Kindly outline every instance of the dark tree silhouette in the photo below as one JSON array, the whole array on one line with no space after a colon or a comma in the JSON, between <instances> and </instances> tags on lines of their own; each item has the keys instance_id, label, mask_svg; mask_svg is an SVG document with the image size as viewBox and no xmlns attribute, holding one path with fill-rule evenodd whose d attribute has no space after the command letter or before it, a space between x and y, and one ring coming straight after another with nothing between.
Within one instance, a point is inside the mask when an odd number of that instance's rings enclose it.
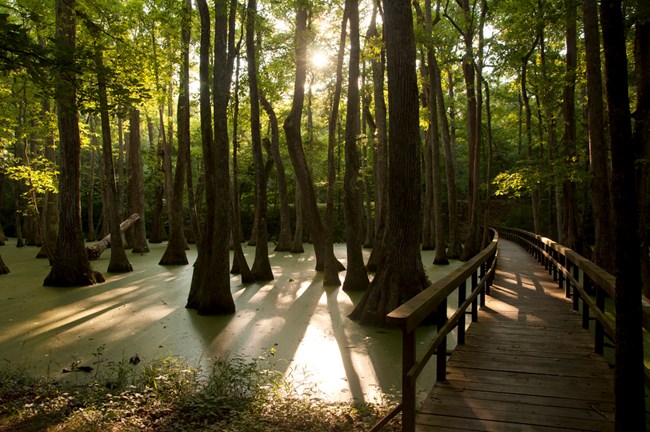
<instances>
[{"instance_id":1,"label":"dark tree silhouette","mask_svg":"<svg viewBox=\"0 0 650 432\"><path fill-rule=\"evenodd\" d=\"M602 0L600 10L605 62L609 130L612 156L612 192L616 238L616 262L617 268L615 309L616 313L615 346L615 389L616 431L645 431L645 394L644 379L641 295L640 243L638 235L638 211L635 180L635 165L636 154L632 139L628 83L625 31L621 0Z\"/></svg>"}]
</instances>

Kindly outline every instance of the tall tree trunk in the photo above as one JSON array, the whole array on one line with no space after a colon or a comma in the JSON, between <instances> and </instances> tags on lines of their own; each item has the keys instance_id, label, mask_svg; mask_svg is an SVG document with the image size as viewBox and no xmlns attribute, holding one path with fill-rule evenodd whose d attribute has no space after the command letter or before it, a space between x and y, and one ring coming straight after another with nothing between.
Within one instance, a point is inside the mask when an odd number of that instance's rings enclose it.
<instances>
[{"instance_id":1,"label":"tall tree trunk","mask_svg":"<svg viewBox=\"0 0 650 432\"><path fill-rule=\"evenodd\" d=\"M364 190L363 189L364 201L364 216L365 224L363 248L372 248L374 243L374 220L372 210L373 195L372 190L372 177L369 173L371 172L372 166L370 162L374 152L372 148L376 127L370 111L371 98L367 89L367 79L368 77L366 60L362 62L362 82L361 87L363 90L361 98L362 108L362 114L361 121L362 129L361 133L364 138L362 141L362 157L361 162L362 166ZM371 128L370 135L368 130L369 126Z\"/></svg>"},{"instance_id":2,"label":"tall tree trunk","mask_svg":"<svg viewBox=\"0 0 650 432\"><path fill-rule=\"evenodd\" d=\"M186 307L197 310L198 314L234 314L235 307L230 288L229 259L229 240L231 229L229 214L231 210L229 168L229 141L227 125L227 111L235 53L234 44L236 8L236 1L232 1L229 8L226 0L216 0L215 6L214 78L213 82L214 130L214 144L204 136L202 137L206 185L206 208L205 231L194 269L190 291ZM202 68L201 102L202 132L207 135L207 118L206 111L209 111L207 74L209 58L207 44L209 40L209 14L206 0L197 0L201 17L202 36L201 59Z\"/></svg>"},{"instance_id":3,"label":"tall tree trunk","mask_svg":"<svg viewBox=\"0 0 650 432\"><path fill-rule=\"evenodd\" d=\"M246 20L246 49L248 68L248 75L251 115L251 134L255 169L256 201L256 217L257 221L255 258L251 270L256 280L263 281L273 280L273 276L268 255L267 192L268 175L266 170L262 151L260 117L259 92L257 78L257 68L255 34L255 26L257 11L257 0L248 0Z\"/></svg>"},{"instance_id":4,"label":"tall tree trunk","mask_svg":"<svg viewBox=\"0 0 650 432\"><path fill-rule=\"evenodd\" d=\"M427 47L427 74L428 88L427 99L429 107L428 113L429 117L428 119L430 127L429 135L431 151L432 177L432 205L433 209L432 214L435 233L435 255L433 263L437 265L449 265L445 243L445 234L442 210L440 167L440 135L437 104L438 105L436 86L441 84L435 82L441 78L436 70L437 64L433 46ZM431 33L435 24L440 19L437 15L435 23L432 14L432 4L431 0L425 0L425 24L427 33Z\"/></svg>"},{"instance_id":5,"label":"tall tree trunk","mask_svg":"<svg viewBox=\"0 0 650 432\"><path fill-rule=\"evenodd\" d=\"M530 104L530 100L527 87L528 83L528 63L539 41L537 36L530 49L522 59L521 74L521 94L525 115L525 130L528 162L534 165L533 135L532 130L532 110ZM541 233L541 215L540 192L538 188L534 187L531 191L531 199L533 219L533 229L535 233Z\"/></svg>"},{"instance_id":6,"label":"tall tree trunk","mask_svg":"<svg viewBox=\"0 0 650 432\"><path fill-rule=\"evenodd\" d=\"M648 178L650 151L650 3L642 1L637 1L637 14L635 34L635 67L637 87L637 104L634 119L634 136L636 149L639 153L637 160L644 162L637 165L637 177L639 204L639 215L641 246L641 264L644 293L646 297L650 297L650 230L648 226L650 215L650 199L648 189Z\"/></svg>"},{"instance_id":7,"label":"tall tree trunk","mask_svg":"<svg viewBox=\"0 0 650 432\"><path fill-rule=\"evenodd\" d=\"M274 250L277 251L290 251L292 242L289 201L288 196L286 175L280 151L279 126L279 122L271 104L262 93L259 98L263 108L268 115L271 131L271 148L277 174L278 187L280 199L280 229L278 237L278 243Z\"/></svg>"},{"instance_id":8,"label":"tall tree trunk","mask_svg":"<svg viewBox=\"0 0 650 432\"><path fill-rule=\"evenodd\" d=\"M54 252L56 245L58 234L59 212L58 205L58 193L48 191L45 196L45 201L43 215L43 223L45 230L42 248L37 255L37 257L47 257L52 265L54 262ZM54 148L55 140L53 133L48 133L44 140L44 156L52 163L56 163L55 150ZM46 98L42 104L44 116L50 115L51 111L50 101Z\"/></svg>"},{"instance_id":9,"label":"tall tree trunk","mask_svg":"<svg viewBox=\"0 0 650 432\"><path fill-rule=\"evenodd\" d=\"M233 153L232 168L233 168L231 198L231 211L230 215L231 223L231 240L234 253L230 274L240 274L242 283L247 283L254 282L255 278L247 262L242 248L243 232L241 220L239 182L239 166L238 162L239 146L239 135L238 131L239 113L240 64L240 53L241 43L246 29L242 27L240 37L236 47L234 97L234 111L232 120L233 124L233 136L232 140L233 146Z\"/></svg>"},{"instance_id":10,"label":"tall tree trunk","mask_svg":"<svg viewBox=\"0 0 650 432\"><path fill-rule=\"evenodd\" d=\"M387 229L384 241L385 257L378 265L378 272L364 295L351 314L351 318L366 324L385 325L386 314L418 293L429 284L423 268L419 245L420 231L413 228L419 226L420 194L420 158L418 128L419 120L415 41L411 8L408 0L384 1L384 19L387 59L389 110L389 169Z\"/></svg>"},{"instance_id":11,"label":"tall tree trunk","mask_svg":"<svg viewBox=\"0 0 650 432\"><path fill-rule=\"evenodd\" d=\"M118 211L120 220L124 218L125 214L125 206L126 202L125 198L126 190L126 185L125 160L125 151L124 140L123 123L122 118L118 116L118 151L117 168L118 180L117 184L118 194ZM133 245L128 244L124 246L129 248Z\"/></svg>"},{"instance_id":12,"label":"tall tree trunk","mask_svg":"<svg viewBox=\"0 0 650 432\"><path fill-rule=\"evenodd\" d=\"M435 74L435 91L437 99L438 118L440 121L440 127L445 163L445 169L447 193L448 213L448 230L449 236L448 240L447 257L450 259L457 259L460 255L462 246L459 231L458 205L457 201L456 184L455 163L452 149L455 143L452 139L442 86L441 75L435 52L433 49L431 60L432 67ZM453 82L451 74L448 74L449 80L450 92L453 92Z\"/></svg>"},{"instance_id":13,"label":"tall tree trunk","mask_svg":"<svg viewBox=\"0 0 650 432\"><path fill-rule=\"evenodd\" d=\"M286 135L287 144L300 192L300 198L308 221L310 234L313 240L316 257L316 271L324 271L325 255L334 253L332 248L325 249L322 221L319 214L311 175L302 143L301 128L301 118L303 109L305 92L304 86L306 77L307 55L307 6L304 1L299 1L297 6L296 21L296 37L295 41L296 61L296 74L293 99L290 113L285 120L283 127ZM342 265L336 260L338 269L343 269Z\"/></svg>"},{"instance_id":14,"label":"tall tree trunk","mask_svg":"<svg viewBox=\"0 0 650 432\"><path fill-rule=\"evenodd\" d=\"M184 188L186 180L190 142L190 106L189 83L189 51L191 24L191 0L184 0L183 5L181 24L181 50L180 73L177 113L177 137L178 147L176 169L169 208L169 240L165 251L159 262L160 265L184 265L188 264L186 252L187 241L184 232Z\"/></svg>"},{"instance_id":15,"label":"tall tree trunk","mask_svg":"<svg viewBox=\"0 0 650 432\"><path fill-rule=\"evenodd\" d=\"M611 216L612 210L610 196L608 168L607 144L605 134L605 127L600 50L600 37L598 23L598 5L597 0L583 0L584 29L585 37L585 53L587 76L589 152L590 158L591 188L595 228L594 263L615 275L615 234L612 228Z\"/></svg>"},{"instance_id":16,"label":"tall tree trunk","mask_svg":"<svg viewBox=\"0 0 650 432\"><path fill-rule=\"evenodd\" d=\"M461 256L461 260L467 260L474 256L479 251L478 236L478 223L479 201L478 193L479 179L481 133L480 112L477 102L476 73L476 66L474 58L473 39L475 31L471 8L468 0L459 0L458 3L461 8L463 16L464 29L456 25L463 38L465 47L462 66L465 83L467 100L468 165L469 174L468 189L468 207L469 219L467 236Z\"/></svg>"},{"instance_id":17,"label":"tall tree trunk","mask_svg":"<svg viewBox=\"0 0 650 432\"><path fill-rule=\"evenodd\" d=\"M22 227L23 223L23 214L22 195L24 187L21 181L14 181L14 218L16 238L17 238L16 245L19 248L25 247L25 240L23 236L23 231ZM19 161L22 157L22 152L18 147L23 140L17 139L14 145L14 155ZM16 136L17 138L21 135L17 129Z\"/></svg>"},{"instance_id":18,"label":"tall tree trunk","mask_svg":"<svg viewBox=\"0 0 650 432\"><path fill-rule=\"evenodd\" d=\"M132 248L132 252L141 254L149 252L145 229L144 204L144 179L141 152L140 125L140 112L136 107L130 107L129 132L129 147L128 151L129 179L128 192L129 210L130 214L136 213L141 216L131 229L133 237Z\"/></svg>"},{"instance_id":19,"label":"tall tree trunk","mask_svg":"<svg viewBox=\"0 0 650 432\"><path fill-rule=\"evenodd\" d=\"M239 118L239 101L240 79L240 45L237 45L237 49L235 71L234 96L233 107L233 115L232 119L233 125L233 135L232 142L233 148L232 153L233 157L232 162L232 192L231 196L233 211L233 216L231 221L233 233L232 238L237 237L243 242L244 236L241 219L239 176L239 134L238 130ZM236 270L239 274L239 258L236 257L233 261L232 266L231 273ZM244 29L242 29L242 36L243 38Z\"/></svg>"},{"instance_id":20,"label":"tall tree trunk","mask_svg":"<svg viewBox=\"0 0 650 432\"><path fill-rule=\"evenodd\" d=\"M107 95L106 70L103 63L103 53L100 47L96 54L95 60L97 69L98 95L100 107L100 112L102 135L102 139L103 173L105 177L103 183L104 187L103 191L104 199L107 205L108 220L105 221L109 227L111 239L111 255L107 271L111 273L122 273L129 272L133 270L132 266L125 252L120 227L120 222L117 203L117 195L113 157L113 149L111 137L109 110Z\"/></svg>"},{"instance_id":21,"label":"tall tree trunk","mask_svg":"<svg viewBox=\"0 0 650 432\"><path fill-rule=\"evenodd\" d=\"M570 170L575 169L577 164L576 159L577 155L576 140L575 88L577 64L577 2L573 0L565 0L567 9L566 20L566 59L565 84L563 94L563 107L564 129L563 139L565 162ZM563 184L564 202L564 216L563 214L565 245L582 254L582 246L577 227L577 210L576 183L569 179L565 179Z\"/></svg>"},{"instance_id":22,"label":"tall tree trunk","mask_svg":"<svg viewBox=\"0 0 650 432\"><path fill-rule=\"evenodd\" d=\"M347 35L348 4L346 1L342 20L336 67L336 78L334 90L332 97L332 105L328 121L327 173L328 182L327 195L325 229L325 248L333 248L334 228L334 201L336 169L334 157L334 150L337 138L336 133L339 112L339 108L342 89L343 73L342 73L346 39ZM323 284L329 286L337 286L341 284L336 267L333 262L327 261L328 255L325 263Z\"/></svg>"},{"instance_id":23,"label":"tall tree trunk","mask_svg":"<svg viewBox=\"0 0 650 432\"><path fill-rule=\"evenodd\" d=\"M292 244L291 253L304 253L303 242L303 217L302 202L300 188L300 184L296 182L295 187L294 199L295 219L295 226Z\"/></svg>"},{"instance_id":24,"label":"tall tree trunk","mask_svg":"<svg viewBox=\"0 0 650 432\"><path fill-rule=\"evenodd\" d=\"M384 91L384 67L385 53L384 44L380 43L381 49L378 56L372 56L371 63L373 74L373 94L375 110L376 136L375 158L374 162L375 168L375 232L374 245L367 263L367 271L377 271L377 263L381 261L383 243L386 227L386 210L388 193L387 188L388 157L387 134L387 112ZM375 38L382 40L383 36L379 34L376 24L377 8L375 5L368 32L368 39Z\"/></svg>"},{"instance_id":25,"label":"tall tree trunk","mask_svg":"<svg viewBox=\"0 0 650 432\"><path fill-rule=\"evenodd\" d=\"M604 50L609 128L612 157L612 192L616 238L616 261L617 267L615 309L616 313L615 346L615 401L616 421L615 428L617 432L645 430L645 399L642 328L640 251L638 233L638 210L634 172L636 153L631 131L628 89L625 31L621 0L602 0L600 12Z\"/></svg>"},{"instance_id":26,"label":"tall tree trunk","mask_svg":"<svg viewBox=\"0 0 650 432\"><path fill-rule=\"evenodd\" d=\"M154 194L153 201L152 224L149 239L149 243L161 243L165 238L165 233L163 220L164 204L163 205L164 191L162 165L162 155L161 136L156 140L155 138L153 120L148 114L146 117L148 134L151 151L155 156L154 167Z\"/></svg>"},{"instance_id":27,"label":"tall tree trunk","mask_svg":"<svg viewBox=\"0 0 650 432\"><path fill-rule=\"evenodd\" d=\"M98 147L97 142L98 141L97 137L96 118L92 115L89 120L92 135L91 142L91 147L89 150L90 177L88 181L87 224L88 234L85 241L93 242L97 239L94 221L94 196L95 174L95 149Z\"/></svg>"},{"instance_id":28,"label":"tall tree trunk","mask_svg":"<svg viewBox=\"0 0 650 432\"><path fill-rule=\"evenodd\" d=\"M485 94L487 125L487 142L488 146L487 150L486 171L486 180L485 203L484 217L482 243L481 248L487 247L489 242L489 230L491 223L490 213L491 207L491 190L490 186L491 182L491 176L494 142L493 144L492 123L492 118L490 94L489 86L487 81L482 78L479 80L485 85Z\"/></svg>"},{"instance_id":29,"label":"tall tree trunk","mask_svg":"<svg viewBox=\"0 0 650 432\"><path fill-rule=\"evenodd\" d=\"M350 43L345 138L344 208L346 227L347 270L342 290L349 291L365 291L369 283L362 254L363 230L362 185L360 175L360 163L357 139L360 133L360 104L359 83L360 71L359 67L360 52L359 9L358 0L346 0L346 5L350 26Z\"/></svg>"},{"instance_id":30,"label":"tall tree trunk","mask_svg":"<svg viewBox=\"0 0 650 432\"><path fill-rule=\"evenodd\" d=\"M44 281L45 286L76 286L89 285L104 281L102 274L92 270L86 253L82 229L80 202L80 152L81 148L76 97L76 78L73 70L57 71L57 81L55 96L57 104L58 124L61 155L59 192L60 196L59 205L60 209L59 232L57 242L55 262ZM75 65L74 55L76 44L76 37L75 0L56 0L56 37L58 65Z\"/></svg>"},{"instance_id":31,"label":"tall tree trunk","mask_svg":"<svg viewBox=\"0 0 650 432\"><path fill-rule=\"evenodd\" d=\"M547 90L542 92L541 101L544 116L546 119L546 127L548 143L548 148L549 160L555 161L559 152L557 134L557 121L554 105L555 95ZM554 223L550 224L554 226L555 230L550 233L551 237L555 239L561 243L563 206L562 191L562 187L558 183L551 186L551 195L548 197L552 200L549 205L551 213L550 217L554 218ZM540 24L538 31L539 38L540 64L542 78L542 82L548 82L548 69L546 55L546 42L544 25ZM543 16L544 1L538 0L538 8ZM551 212L554 208L554 214Z\"/></svg>"},{"instance_id":32,"label":"tall tree trunk","mask_svg":"<svg viewBox=\"0 0 650 432\"><path fill-rule=\"evenodd\" d=\"M14 181L14 222L17 241L15 245L19 248L25 247L26 243L23 234L23 207L22 198L24 186L22 181ZM14 131L14 157L20 165L24 164L23 158L25 143L22 137L24 126L24 103L21 107L21 102L15 102L15 107L17 115L16 124ZM17 81L15 77L12 89L12 94L18 98Z\"/></svg>"},{"instance_id":33,"label":"tall tree trunk","mask_svg":"<svg viewBox=\"0 0 650 432\"><path fill-rule=\"evenodd\" d=\"M424 159L424 196L423 207L422 230L422 250L431 250L435 249L435 232L433 196L433 164L432 160L433 150L433 133L430 114L427 119L429 123L425 136L423 161ZM434 107L431 103L431 84L428 77L428 71L429 67L426 62L424 53L422 51L420 61L420 72L423 83L423 89L425 100L422 104L429 114ZM417 12L421 12L420 7Z\"/></svg>"}]
</instances>

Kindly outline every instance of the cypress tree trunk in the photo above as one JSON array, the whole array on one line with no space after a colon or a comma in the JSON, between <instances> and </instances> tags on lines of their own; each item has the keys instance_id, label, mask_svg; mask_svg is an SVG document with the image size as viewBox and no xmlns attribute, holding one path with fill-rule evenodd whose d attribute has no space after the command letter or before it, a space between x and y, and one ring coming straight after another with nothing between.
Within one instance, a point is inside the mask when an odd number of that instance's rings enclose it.
<instances>
[{"instance_id":1,"label":"cypress tree trunk","mask_svg":"<svg viewBox=\"0 0 650 432\"><path fill-rule=\"evenodd\" d=\"M420 164L413 161L420 161L418 130L419 124L415 44L411 7L408 0L392 0L384 2L384 22L388 72L389 122L389 171L387 227L384 246L384 259L379 263L377 274L350 316L364 324L385 325L386 314L415 295L428 285L421 258L419 245L420 231L413 228L419 226L420 214Z\"/></svg>"},{"instance_id":2,"label":"cypress tree trunk","mask_svg":"<svg viewBox=\"0 0 650 432\"><path fill-rule=\"evenodd\" d=\"M334 152L337 136L336 132L342 87L343 76L342 72L345 49L345 45L347 34L348 4L346 1L342 20L340 38L337 56L336 71L336 78L330 113L328 123L327 174L328 182L326 212L325 233L325 240L326 248L333 248L334 226L334 202L336 169L334 157ZM341 283L334 263L326 261L325 266L324 285L335 286L339 286Z\"/></svg>"},{"instance_id":3,"label":"cypress tree trunk","mask_svg":"<svg viewBox=\"0 0 650 432\"><path fill-rule=\"evenodd\" d=\"M386 227L387 183L388 161L387 134L387 116L384 92L384 61L385 51L382 47L378 57L371 58L371 65L373 73L373 94L375 105L376 138L375 159L375 231L374 246L367 263L367 271L377 271L377 262L381 261L383 242ZM368 32L369 38L382 38L377 29L376 22L377 8L375 5Z\"/></svg>"},{"instance_id":4,"label":"cypress tree trunk","mask_svg":"<svg viewBox=\"0 0 650 432\"><path fill-rule=\"evenodd\" d=\"M645 296L650 298L650 230L648 226L650 214L650 198L648 194L648 174L650 162L650 35L650 6L649 2L637 1L637 14L635 36L635 64L637 88L637 104L634 119L634 136L636 148L639 153L637 160L645 162L637 164L637 177L639 204L639 217L641 245L641 263L644 292Z\"/></svg>"},{"instance_id":5,"label":"cypress tree trunk","mask_svg":"<svg viewBox=\"0 0 650 432\"><path fill-rule=\"evenodd\" d=\"M333 249L325 247L322 221L319 214L311 175L302 143L301 128L301 120L305 97L304 86L306 77L307 55L307 6L304 1L300 0L297 7L296 20L296 39L295 43L296 55L296 74L293 99L290 113L285 120L283 127L287 138L287 144L297 181L300 197L301 207L305 214L309 227L310 235L313 240L316 257L316 271L323 271L327 254L334 254ZM343 266L332 256L327 259L331 259L337 264L337 269L342 270ZM297 235L294 239L294 247L297 239Z\"/></svg>"},{"instance_id":6,"label":"cypress tree trunk","mask_svg":"<svg viewBox=\"0 0 650 432\"><path fill-rule=\"evenodd\" d=\"M154 176L155 180L154 189L152 223L149 239L149 243L161 243L165 238L165 233L163 219L164 206L163 205L164 192L162 166L162 150L160 137L154 145L155 138L153 120L147 114L147 128L150 145L152 153L156 155L154 164L155 168L155 172Z\"/></svg>"},{"instance_id":7,"label":"cypress tree trunk","mask_svg":"<svg viewBox=\"0 0 650 432\"><path fill-rule=\"evenodd\" d=\"M576 123L575 100L575 91L577 60L577 4L575 0L566 0L567 11L566 18L566 60L565 83L563 94L563 107L564 129L563 138L565 161L569 169L575 169L577 152L576 147ZM565 245L575 250L579 253L583 252L577 226L577 210L576 185L574 181L566 179L563 184L564 208L563 222L564 228Z\"/></svg>"},{"instance_id":8,"label":"cypress tree trunk","mask_svg":"<svg viewBox=\"0 0 650 432\"><path fill-rule=\"evenodd\" d=\"M229 142L227 124L227 111L234 60L234 34L236 11L236 1L232 1L229 10L227 0L216 0L215 6L214 76L213 81L214 130L208 131L210 121L209 85L208 80L210 19L206 0L198 0L202 28L201 47L201 121L206 190L206 215L203 239L194 268L191 286L186 307L195 310L200 314L213 315L234 313L235 307L230 288L229 259L229 240L231 229L229 214L231 210L229 168ZM214 143L209 138L209 133L214 133Z\"/></svg>"},{"instance_id":9,"label":"cypress tree trunk","mask_svg":"<svg viewBox=\"0 0 650 432\"><path fill-rule=\"evenodd\" d=\"M273 280L273 276L268 255L267 202L267 184L268 174L265 166L262 149L260 123L259 91L257 80L257 68L255 38L255 23L257 11L257 0L248 0L248 8L246 20L246 48L248 67L248 74L251 114L250 118L251 124L251 134L256 175L256 217L257 221L255 258L251 270L256 280L263 281Z\"/></svg>"},{"instance_id":10,"label":"cypress tree trunk","mask_svg":"<svg viewBox=\"0 0 650 432\"><path fill-rule=\"evenodd\" d=\"M642 328L640 256L638 232L638 210L634 172L636 154L631 131L628 89L625 32L621 0L602 0L600 11L605 62L609 130L612 155L612 192L616 238L616 260L617 268L615 309L616 313L615 346L615 400L616 422L615 428L617 432L645 430L645 399Z\"/></svg>"},{"instance_id":11,"label":"cypress tree trunk","mask_svg":"<svg viewBox=\"0 0 650 432\"><path fill-rule=\"evenodd\" d=\"M432 210L431 212L433 220L435 255L433 263L437 265L445 265L449 264L446 251L443 219L442 210L440 168L440 136L437 107L436 86L436 79L440 79L436 72L436 66L435 55L433 46L428 46L426 55L427 62L426 76L428 83L428 87L427 100L429 107L428 111L430 128L428 139L430 140L431 160L432 169L431 188ZM425 14L425 19L426 29L429 34L433 31L434 21L432 15L432 5L431 0L426 0L425 5L426 9Z\"/></svg>"},{"instance_id":12,"label":"cypress tree trunk","mask_svg":"<svg viewBox=\"0 0 650 432\"><path fill-rule=\"evenodd\" d=\"M359 70L360 54L359 9L358 0L347 0L346 5L350 26L350 47L345 138L344 210L346 226L347 271L342 290L349 291L365 291L369 283L362 254L363 215L362 204L362 182L359 174L360 168L359 152L357 146L357 139L360 132L360 117Z\"/></svg>"},{"instance_id":13,"label":"cypress tree trunk","mask_svg":"<svg viewBox=\"0 0 650 432\"><path fill-rule=\"evenodd\" d=\"M290 251L292 242L289 201L288 196L286 175L280 151L279 126L278 120L271 104L262 93L260 96L260 102L269 119L271 131L271 150L277 174L278 188L280 199L280 229L278 237L278 243L274 250L277 251Z\"/></svg>"},{"instance_id":14,"label":"cypress tree trunk","mask_svg":"<svg viewBox=\"0 0 650 432\"><path fill-rule=\"evenodd\" d=\"M54 263L54 252L58 235L59 210L58 207L58 194L50 191L46 192L43 216L43 223L45 230L42 247L36 258L43 258L47 257L51 265ZM55 161L54 136L51 132L44 140L45 147L44 152L45 157L54 164ZM49 115L51 111L50 101L47 98L43 103L43 111L44 115Z\"/></svg>"},{"instance_id":15,"label":"cypress tree trunk","mask_svg":"<svg viewBox=\"0 0 650 432\"><path fill-rule=\"evenodd\" d=\"M162 265L188 265L186 250L187 243L184 232L184 189L187 171L190 141L190 106L189 83L189 52L191 17L191 3L184 1L183 5L181 31L182 50L181 55L179 90L177 110L177 129L178 151L176 167L169 209L169 229L170 233L167 247L158 264Z\"/></svg>"},{"instance_id":16,"label":"cypress tree trunk","mask_svg":"<svg viewBox=\"0 0 650 432\"><path fill-rule=\"evenodd\" d=\"M129 133L129 154L128 161L130 178L129 179L129 190L128 197L130 214L136 213L140 215L139 219L134 225L131 230L133 237L132 252L141 254L149 252L145 230L144 203L144 179L141 152L140 127L140 111L136 108L131 106L130 110Z\"/></svg>"},{"instance_id":17,"label":"cypress tree trunk","mask_svg":"<svg viewBox=\"0 0 650 432\"><path fill-rule=\"evenodd\" d=\"M468 161L469 178L468 187L468 203L469 221L468 232L461 256L461 260L468 260L479 252L478 235L478 223L479 201L478 193L479 177L481 134L480 110L477 103L476 74L476 68L473 50L473 37L475 32L472 14L468 0L459 0L458 3L462 10L466 28L463 31L462 36L464 41L465 49L462 66L466 89L467 103Z\"/></svg>"},{"instance_id":18,"label":"cypress tree trunk","mask_svg":"<svg viewBox=\"0 0 650 432\"><path fill-rule=\"evenodd\" d=\"M600 37L598 25L598 5L597 0L583 0L583 6L585 41L585 53L587 76L589 149L590 158L591 188L595 228L594 263L613 274L615 273L615 234L612 228L612 210L610 198L609 174L604 114L600 50Z\"/></svg>"},{"instance_id":19,"label":"cypress tree trunk","mask_svg":"<svg viewBox=\"0 0 650 432\"><path fill-rule=\"evenodd\" d=\"M456 189L456 184L455 163L452 148L454 144L451 134L449 121L447 117L444 94L442 87L441 75L435 52L432 48L431 66L435 75L435 90L437 101L438 116L441 133L445 163L445 170L447 193L448 219L449 223L448 230L449 235L447 251L447 257L450 259L456 259L460 256L461 250L461 245L459 232L458 209ZM453 87L453 82L451 82L451 74L449 74L450 82L450 92Z\"/></svg>"},{"instance_id":20,"label":"cypress tree trunk","mask_svg":"<svg viewBox=\"0 0 650 432\"><path fill-rule=\"evenodd\" d=\"M76 99L76 86L74 69L57 71L57 83L55 95L57 104L58 124L61 154L59 191L60 195L59 206L60 210L59 229L54 264L43 282L47 286L78 286L89 285L105 281L101 273L92 270L85 249L83 234L81 230L80 189L80 151L81 147ZM75 0L57 0L56 5L57 24L56 29L56 40L60 65L75 65L74 56L76 41Z\"/></svg>"},{"instance_id":21,"label":"cypress tree trunk","mask_svg":"<svg viewBox=\"0 0 650 432\"><path fill-rule=\"evenodd\" d=\"M96 54L96 61L98 80L98 94L100 106L100 110L102 134L102 140L103 172L105 177L103 182L104 188L103 193L107 208L108 219L106 223L109 227L111 239L111 255L107 271L113 273L122 273L129 272L133 270L125 252L121 233L117 202L117 194L112 150L113 151L110 126L110 121L108 109L106 78L106 72L103 62L103 54L100 48Z\"/></svg>"}]
</instances>

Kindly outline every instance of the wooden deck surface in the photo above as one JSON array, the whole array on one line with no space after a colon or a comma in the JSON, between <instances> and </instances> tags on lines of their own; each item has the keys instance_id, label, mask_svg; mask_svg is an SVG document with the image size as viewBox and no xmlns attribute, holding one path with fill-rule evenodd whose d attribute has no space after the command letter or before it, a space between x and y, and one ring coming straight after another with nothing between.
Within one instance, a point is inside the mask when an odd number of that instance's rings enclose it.
<instances>
[{"instance_id":1,"label":"wooden deck surface","mask_svg":"<svg viewBox=\"0 0 650 432\"><path fill-rule=\"evenodd\" d=\"M478 322L472 323L467 332L465 345L458 346L449 358L446 382L437 382L429 397L422 405L416 417L417 431L614 431L614 374L604 358L594 353L592 334L581 327L581 315L572 310L571 303L541 265L516 244L500 239L497 273L485 307L480 309Z\"/></svg>"}]
</instances>

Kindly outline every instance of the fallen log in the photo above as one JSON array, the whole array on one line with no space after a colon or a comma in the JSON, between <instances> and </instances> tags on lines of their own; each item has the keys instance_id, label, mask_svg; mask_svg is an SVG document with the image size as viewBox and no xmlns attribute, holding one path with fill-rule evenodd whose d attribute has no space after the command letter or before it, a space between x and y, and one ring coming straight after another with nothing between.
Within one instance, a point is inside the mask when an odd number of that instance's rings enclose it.
<instances>
[{"instance_id":1,"label":"fallen log","mask_svg":"<svg viewBox=\"0 0 650 432\"><path fill-rule=\"evenodd\" d=\"M112 245L110 241L111 237L110 234L101 240L90 247L87 247L86 250L89 260L97 260L104 251ZM120 232L123 233L139 220L140 216L136 212L127 219L123 221L120 225Z\"/></svg>"}]
</instances>

